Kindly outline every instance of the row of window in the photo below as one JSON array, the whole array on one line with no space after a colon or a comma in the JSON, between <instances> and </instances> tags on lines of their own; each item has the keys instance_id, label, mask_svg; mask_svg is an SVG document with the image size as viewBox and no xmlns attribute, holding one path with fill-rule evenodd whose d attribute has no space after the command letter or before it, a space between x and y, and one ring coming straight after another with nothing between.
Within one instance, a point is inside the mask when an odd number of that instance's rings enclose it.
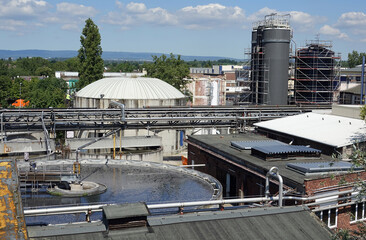
<instances>
[{"instance_id":1,"label":"row of window","mask_svg":"<svg viewBox=\"0 0 366 240\"><path fill-rule=\"evenodd\" d=\"M329 209L315 212L315 213L319 218L321 220L330 228L334 228L337 226L338 210L337 208L331 208L333 209ZM364 202L360 203L354 204L351 205L350 219L350 223L354 223L358 221L365 220L366 220L366 215L365 213L366 203Z\"/></svg>"},{"instance_id":2,"label":"row of window","mask_svg":"<svg viewBox=\"0 0 366 240\"><path fill-rule=\"evenodd\" d=\"M334 209L329 209L315 212L315 213L319 218L321 220L330 228L335 228L337 225L338 209L336 208L332 208Z\"/></svg>"}]
</instances>

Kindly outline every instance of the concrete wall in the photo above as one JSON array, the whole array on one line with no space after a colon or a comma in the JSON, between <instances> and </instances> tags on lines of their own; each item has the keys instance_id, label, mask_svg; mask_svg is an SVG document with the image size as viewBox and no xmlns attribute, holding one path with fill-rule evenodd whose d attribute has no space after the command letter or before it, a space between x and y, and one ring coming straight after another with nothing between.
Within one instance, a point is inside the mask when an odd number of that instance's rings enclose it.
<instances>
[{"instance_id":1,"label":"concrete wall","mask_svg":"<svg viewBox=\"0 0 366 240\"><path fill-rule=\"evenodd\" d=\"M186 99L150 99L146 100L130 99L101 99L89 98L75 97L74 107L77 108L101 108L105 109L108 108L111 101L116 101L125 104L126 109L127 108L141 108L147 107L180 106L184 106L186 103Z\"/></svg>"},{"instance_id":2,"label":"concrete wall","mask_svg":"<svg viewBox=\"0 0 366 240\"><path fill-rule=\"evenodd\" d=\"M335 115L340 116L353 118L357 119L361 119L360 114L361 109L362 105L332 105L332 115Z\"/></svg>"},{"instance_id":3,"label":"concrete wall","mask_svg":"<svg viewBox=\"0 0 366 240\"><path fill-rule=\"evenodd\" d=\"M38 140L30 140L28 141L19 141L1 142L0 145L0 154L25 153L24 152L34 153L39 152L47 152L45 140L40 141ZM54 151L55 149L55 141L51 139L50 142L51 146L51 150Z\"/></svg>"}]
</instances>

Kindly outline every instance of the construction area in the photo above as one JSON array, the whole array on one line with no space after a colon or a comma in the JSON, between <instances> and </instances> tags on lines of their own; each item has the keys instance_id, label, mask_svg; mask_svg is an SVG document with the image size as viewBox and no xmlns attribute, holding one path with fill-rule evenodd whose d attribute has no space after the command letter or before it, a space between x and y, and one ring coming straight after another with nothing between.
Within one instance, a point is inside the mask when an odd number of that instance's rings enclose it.
<instances>
[{"instance_id":1,"label":"construction area","mask_svg":"<svg viewBox=\"0 0 366 240\"><path fill-rule=\"evenodd\" d=\"M297 49L294 57L293 55L294 63L294 75L292 79L294 82L294 100L296 104L326 104L331 105L334 101L333 93L338 88L340 76L340 56L335 54L335 52L331 50L332 46L332 41L324 41L316 40L314 41L309 41L306 47Z\"/></svg>"}]
</instances>

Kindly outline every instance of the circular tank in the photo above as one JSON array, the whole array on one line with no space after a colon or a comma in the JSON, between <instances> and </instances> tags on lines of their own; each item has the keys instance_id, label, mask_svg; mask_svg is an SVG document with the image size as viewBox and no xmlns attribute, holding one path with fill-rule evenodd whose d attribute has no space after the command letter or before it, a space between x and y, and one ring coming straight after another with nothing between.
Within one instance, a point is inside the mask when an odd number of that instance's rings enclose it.
<instances>
[{"instance_id":1,"label":"circular tank","mask_svg":"<svg viewBox=\"0 0 366 240\"><path fill-rule=\"evenodd\" d=\"M72 205L87 205L105 203L120 203L145 202L148 204L168 202L179 202L218 199L221 198L222 186L215 178L197 171L170 165L148 162L112 160L83 160L81 163L81 180L99 183L107 186L107 191L99 195L77 197L71 198L51 195L46 192L46 187L40 188L36 191L30 187L21 189L23 205L25 209L31 208L63 206ZM31 217L26 219L27 224L38 223L54 223L78 221L85 221L84 214L71 215ZM36 163L38 172L62 169L72 169L72 161L56 161L52 164L41 162ZM100 219L101 215L97 213L92 215L92 220ZM27 168L26 164L20 164L19 169Z\"/></svg>"},{"instance_id":2,"label":"circular tank","mask_svg":"<svg viewBox=\"0 0 366 240\"><path fill-rule=\"evenodd\" d=\"M291 32L290 29L272 28L264 29L263 34L264 60L269 65L269 93L268 104L275 105L287 105L288 85L289 52L289 48Z\"/></svg>"}]
</instances>

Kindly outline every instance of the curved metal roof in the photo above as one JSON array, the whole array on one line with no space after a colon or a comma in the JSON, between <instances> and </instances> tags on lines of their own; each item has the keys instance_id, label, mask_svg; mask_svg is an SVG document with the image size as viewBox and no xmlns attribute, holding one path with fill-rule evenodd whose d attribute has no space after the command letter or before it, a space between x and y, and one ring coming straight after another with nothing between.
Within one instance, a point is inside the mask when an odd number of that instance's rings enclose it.
<instances>
[{"instance_id":1,"label":"curved metal roof","mask_svg":"<svg viewBox=\"0 0 366 240\"><path fill-rule=\"evenodd\" d=\"M132 77L115 77L111 78L104 78L94 82L88 85L76 93L76 97L95 98L100 98L102 93L105 99L139 99L137 100L152 99L160 100L169 99L181 99L185 97L181 92L169 84L161 80L156 78L138 77L134 78Z\"/></svg>"}]
</instances>

